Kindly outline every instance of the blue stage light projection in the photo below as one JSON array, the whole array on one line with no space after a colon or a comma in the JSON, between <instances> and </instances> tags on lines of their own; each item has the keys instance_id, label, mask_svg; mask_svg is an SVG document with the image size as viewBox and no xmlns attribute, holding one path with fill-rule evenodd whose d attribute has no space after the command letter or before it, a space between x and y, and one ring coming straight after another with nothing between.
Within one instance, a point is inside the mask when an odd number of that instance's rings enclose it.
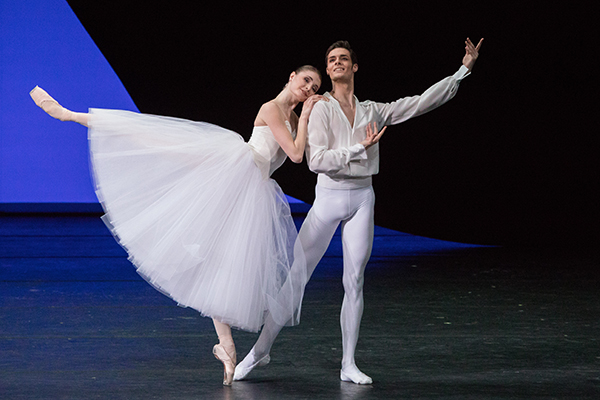
<instances>
[{"instance_id":1,"label":"blue stage light projection","mask_svg":"<svg viewBox=\"0 0 600 400\"><path fill-rule=\"evenodd\" d=\"M90 210L89 207L72 207L76 203L98 205L91 210L100 210L94 190L89 167L87 129L75 123L54 120L34 104L28 93L38 84L64 106L74 111L85 111L91 107L138 111L118 77L66 2L61 0L9 0L0 2L0 211L63 211ZM287 196L293 208L305 211L309 206L298 200Z\"/></svg>"},{"instance_id":2,"label":"blue stage light projection","mask_svg":"<svg viewBox=\"0 0 600 400\"><path fill-rule=\"evenodd\" d=\"M89 170L87 135L87 128L72 122L62 122L52 119L33 103L28 92L37 85L45 89L64 106L75 111L86 111L89 107L100 108L114 108L138 111L119 79L66 2L62 0L2 0L0 4L0 204L39 203L97 203Z\"/></svg>"}]
</instances>

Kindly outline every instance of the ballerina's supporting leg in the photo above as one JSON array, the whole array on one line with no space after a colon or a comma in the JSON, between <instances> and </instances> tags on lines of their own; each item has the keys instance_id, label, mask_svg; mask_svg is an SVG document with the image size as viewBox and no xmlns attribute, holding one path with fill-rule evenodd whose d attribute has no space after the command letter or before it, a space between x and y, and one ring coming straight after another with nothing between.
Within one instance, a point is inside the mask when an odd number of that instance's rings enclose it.
<instances>
[{"instance_id":1,"label":"ballerina's supporting leg","mask_svg":"<svg viewBox=\"0 0 600 400\"><path fill-rule=\"evenodd\" d=\"M236 354L235 345L232 336L230 326L219 321L213 318L215 329L219 339L219 343L213 347L213 355L224 364L224 377L223 384L228 386L232 384L236 361Z\"/></svg>"},{"instance_id":2,"label":"ballerina's supporting leg","mask_svg":"<svg viewBox=\"0 0 600 400\"><path fill-rule=\"evenodd\" d=\"M62 106L40 87L36 86L30 93L30 95L36 104L52 117L64 121L72 121L88 127L89 113L81 113L70 111Z\"/></svg>"}]
</instances>

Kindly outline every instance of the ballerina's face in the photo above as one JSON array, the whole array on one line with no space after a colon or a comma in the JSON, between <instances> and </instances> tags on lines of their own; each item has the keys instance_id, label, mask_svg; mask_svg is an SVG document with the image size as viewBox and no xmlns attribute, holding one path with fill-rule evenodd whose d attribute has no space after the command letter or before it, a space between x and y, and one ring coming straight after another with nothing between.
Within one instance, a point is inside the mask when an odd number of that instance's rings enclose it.
<instances>
[{"instance_id":1,"label":"ballerina's face","mask_svg":"<svg viewBox=\"0 0 600 400\"><path fill-rule=\"evenodd\" d=\"M301 102L305 101L309 97L316 94L320 87L321 83L321 79L317 73L309 70L298 72L293 72L290 77L290 83L289 87L292 92L298 97Z\"/></svg>"}]
</instances>

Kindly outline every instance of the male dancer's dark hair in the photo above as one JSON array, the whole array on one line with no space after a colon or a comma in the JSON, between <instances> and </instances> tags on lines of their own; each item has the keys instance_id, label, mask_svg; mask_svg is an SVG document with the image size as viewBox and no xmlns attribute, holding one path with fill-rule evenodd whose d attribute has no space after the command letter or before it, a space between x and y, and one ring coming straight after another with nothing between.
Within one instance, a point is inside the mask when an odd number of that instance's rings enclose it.
<instances>
[{"instance_id":1,"label":"male dancer's dark hair","mask_svg":"<svg viewBox=\"0 0 600 400\"><path fill-rule=\"evenodd\" d=\"M325 61L326 66L328 61L328 56L331 51L337 48L342 48L347 49L350 53L352 64L357 64L357 57L354 51L351 47L349 42L347 41L338 41L329 46L329 47L326 52Z\"/></svg>"}]
</instances>

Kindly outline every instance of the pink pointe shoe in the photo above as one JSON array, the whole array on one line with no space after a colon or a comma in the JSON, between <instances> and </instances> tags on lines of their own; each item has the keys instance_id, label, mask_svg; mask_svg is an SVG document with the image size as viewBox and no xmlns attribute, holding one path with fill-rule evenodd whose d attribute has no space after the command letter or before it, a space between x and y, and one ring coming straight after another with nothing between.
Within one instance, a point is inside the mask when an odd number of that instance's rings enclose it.
<instances>
[{"instance_id":1,"label":"pink pointe shoe","mask_svg":"<svg viewBox=\"0 0 600 400\"><path fill-rule=\"evenodd\" d=\"M71 121L73 112L64 108L45 91L37 85L33 90L30 91L30 97L34 100L35 104L41 108L52 117L62 121Z\"/></svg>"},{"instance_id":2,"label":"pink pointe shoe","mask_svg":"<svg viewBox=\"0 0 600 400\"><path fill-rule=\"evenodd\" d=\"M230 356L222 345L216 344L213 348L213 353L215 357L223 363L224 369L224 376L223 385L230 386L232 385L233 378L235 370L235 353L233 358Z\"/></svg>"}]
</instances>

